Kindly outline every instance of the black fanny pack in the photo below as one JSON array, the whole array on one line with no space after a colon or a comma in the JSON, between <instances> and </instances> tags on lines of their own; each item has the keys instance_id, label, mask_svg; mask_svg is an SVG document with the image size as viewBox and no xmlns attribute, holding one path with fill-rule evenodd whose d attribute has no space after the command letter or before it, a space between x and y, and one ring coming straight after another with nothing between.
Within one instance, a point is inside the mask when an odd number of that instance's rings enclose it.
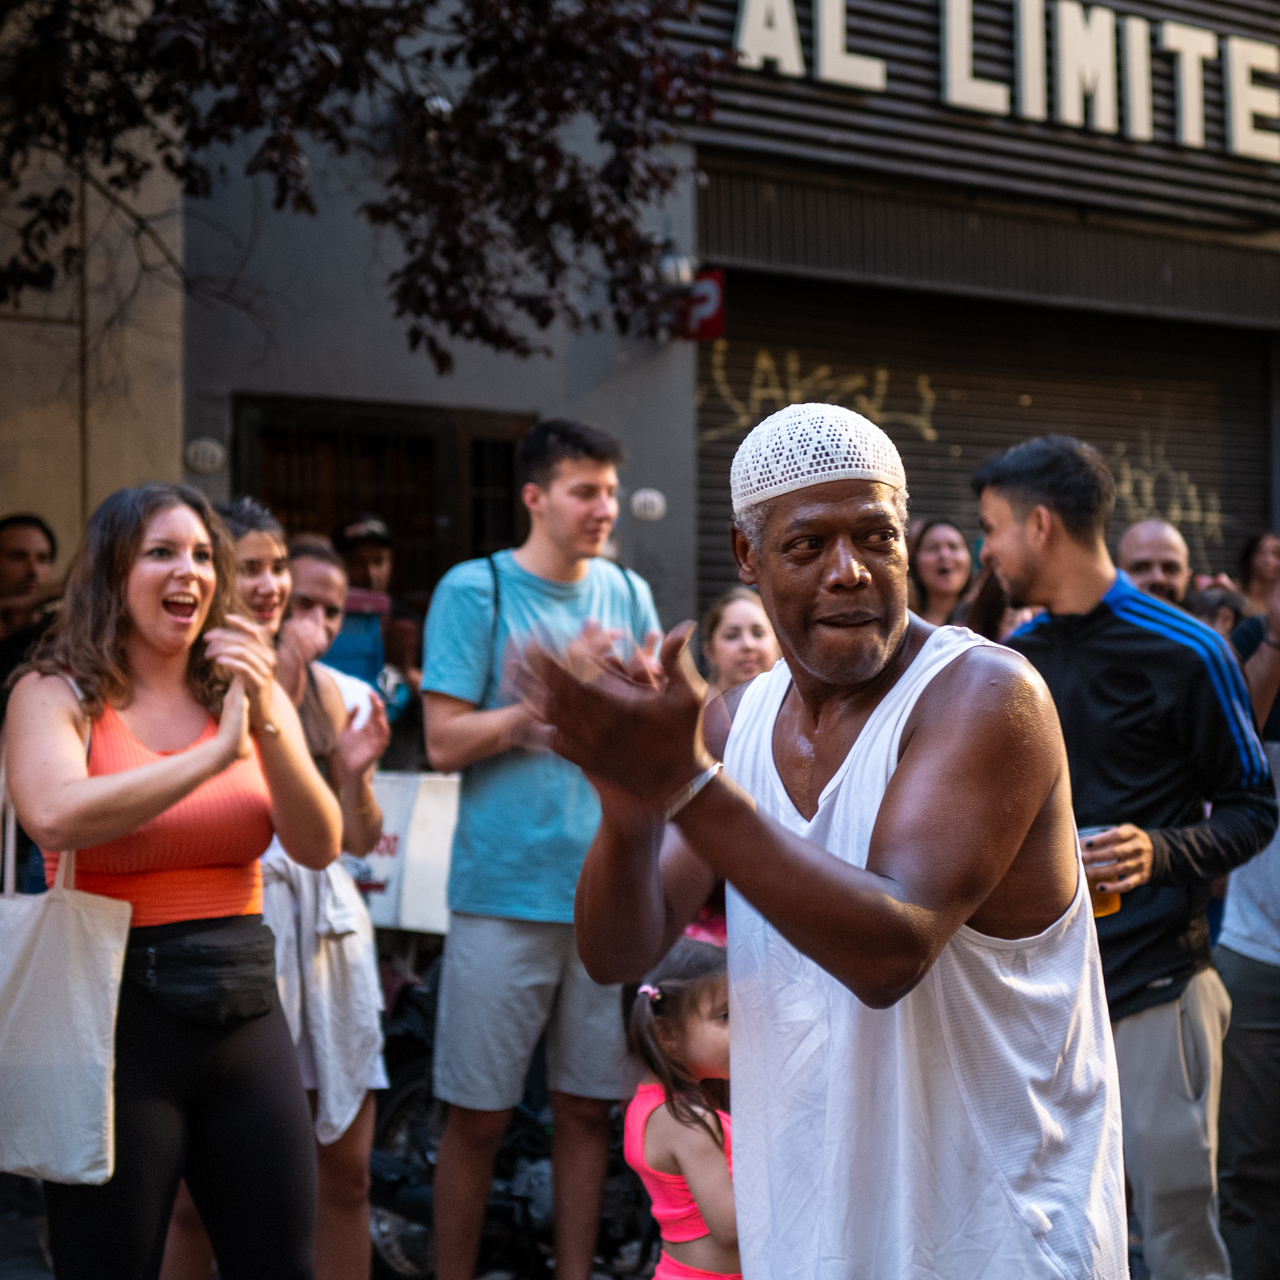
<instances>
[{"instance_id":1,"label":"black fanny pack","mask_svg":"<svg viewBox=\"0 0 1280 1280\"><path fill-rule=\"evenodd\" d=\"M268 1014L275 998L275 938L259 914L239 917L132 929L125 956L124 977L149 995L167 1012L186 1019L226 1028Z\"/></svg>"}]
</instances>

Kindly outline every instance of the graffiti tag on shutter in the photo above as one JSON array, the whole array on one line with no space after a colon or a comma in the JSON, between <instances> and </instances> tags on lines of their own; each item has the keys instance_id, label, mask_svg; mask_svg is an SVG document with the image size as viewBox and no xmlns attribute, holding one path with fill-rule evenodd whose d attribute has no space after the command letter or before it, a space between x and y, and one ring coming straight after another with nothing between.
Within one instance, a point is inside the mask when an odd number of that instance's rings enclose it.
<instances>
[{"instance_id":1,"label":"graffiti tag on shutter","mask_svg":"<svg viewBox=\"0 0 1280 1280\"><path fill-rule=\"evenodd\" d=\"M1164 438L1153 440L1151 433L1143 431L1140 435L1141 444L1135 449L1126 441L1115 443L1108 462L1116 482L1118 512L1126 525L1145 519L1162 519L1178 528L1190 539L1194 530L1207 544L1221 546L1224 541L1220 495L1212 489L1202 490L1187 471L1176 468L1166 459ZM1199 560L1192 546L1193 561Z\"/></svg>"},{"instance_id":2,"label":"graffiti tag on shutter","mask_svg":"<svg viewBox=\"0 0 1280 1280\"><path fill-rule=\"evenodd\" d=\"M835 375L830 365L823 364L802 375L799 351L786 350L781 375L773 353L765 346L756 351L750 385L742 399L731 386L726 368L729 340L719 339L712 345L711 374L715 393L734 416L730 423L701 431L698 438L704 443L744 433L769 414L795 403L820 402L845 405L883 427L895 424L915 430L924 441L933 442L939 438L932 421L937 398L927 372L915 376L915 392L920 407L914 413L883 408L890 388L890 370L878 367L870 377L862 373ZM705 403L706 391L699 388L699 406Z\"/></svg>"},{"instance_id":3,"label":"graffiti tag on shutter","mask_svg":"<svg viewBox=\"0 0 1280 1280\"><path fill-rule=\"evenodd\" d=\"M883 427L905 427L930 444L940 439L933 420L937 399L929 372L914 376L915 411L885 408L894 380L888 368L879 367L867 372L836 373L830 364L817 364L804 371L799 350L786 349L779 360L770 348L762 346L755 350L749 385L733 387L729 374L730 341L720 338L711 345L710 383L698 387L699 410L723 408L731 414L730 421L699 431L699 441L704 444L741 436L769 414L791 404L815 401L845 405ZM1166 434L1139 431L1137 443L1125 438L1111 445L1108 460L1117 485L1117 514L1125 525L1148 518L1164 519L1182 531L1190 545L1193 566L1201 569L1209 563L1208 548L1224 546L1223 514L1220 493L1199 483L1166 457ZM739 370L748 364L740 356L733 362ZM952 390L951 398L962 398L963 392ZM952 446L952 457L959 457L959 446ZM1024 396L1021 403L1029 406L1032 397Z\"/></svg>"}]
</instances>

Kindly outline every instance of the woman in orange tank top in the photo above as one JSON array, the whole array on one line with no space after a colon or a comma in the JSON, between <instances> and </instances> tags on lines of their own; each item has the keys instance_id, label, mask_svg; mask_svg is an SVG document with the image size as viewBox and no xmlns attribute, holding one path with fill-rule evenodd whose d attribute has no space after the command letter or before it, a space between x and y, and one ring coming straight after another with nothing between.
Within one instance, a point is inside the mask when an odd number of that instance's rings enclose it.
<instances>
[{"instance_id":1,"label":"woman in orange tank top","mask_svg":"<svg viewBox=\"0 0 1280 1280\"><path fill-rule=\"evenodd\" d=\"M12 692L6 725L11 793L19 818L46 854L50 874L60 849L77 849L77 887L131 902L133 915L117 1024L115 1172L103 1187L45 1184L56 1273L64 1280L152 1280L158 1270L171 1203L183 1174L217 1248L223 1280L311 1280L316 1156L290 1034L276 995L272 938L261 922L261 878L257 860L275 833L292 859L318 869L338 855L341 829L339 806L308 755L296 712L274 679L274 651L254 624L236 614L234 548L203 494L186 486L154 484L112 494L92 516L69 574L61 614Z\"/></svg>"}]
</instances>

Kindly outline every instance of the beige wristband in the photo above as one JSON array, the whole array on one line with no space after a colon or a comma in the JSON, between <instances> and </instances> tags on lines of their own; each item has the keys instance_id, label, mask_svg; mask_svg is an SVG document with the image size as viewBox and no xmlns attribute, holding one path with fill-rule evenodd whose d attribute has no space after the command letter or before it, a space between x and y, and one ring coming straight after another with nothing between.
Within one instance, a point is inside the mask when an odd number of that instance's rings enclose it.
<instances>
[{"instance_id":1,"label":"beige wristband","mask_svg":"<svg viewBox=\"0 0 1280 1280\"><path fill-rule=\"evenodd\" d=\"M724 767L722 761L716 761L713 765L699 774L675 794L667 803L664 809L664 819L669 822L698 795L700 791L714 779Z\"/></svg>"}]
</instances>

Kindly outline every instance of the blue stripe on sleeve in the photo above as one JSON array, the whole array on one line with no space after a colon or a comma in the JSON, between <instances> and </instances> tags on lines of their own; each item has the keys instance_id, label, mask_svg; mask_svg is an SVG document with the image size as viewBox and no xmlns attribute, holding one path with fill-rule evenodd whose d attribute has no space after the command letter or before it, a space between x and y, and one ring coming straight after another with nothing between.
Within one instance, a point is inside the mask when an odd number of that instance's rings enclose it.
<instances>
[{"instance_id":1,"label":"blue stripe on sleeve","mask_svg":"<svg viewBox=\"0 0 1280 1280\"><path fill-rule=\"evenodd\" d=\"M1006 639L1020 638L1029 634L1049 621L1051 615L1046 610L1036 615L1015 629Z\"/></svg>"},{"instance_id":2,"label":"blue stripe on sleeve","mask_svg":"<svg viewBox=\"0 0 1280 1280\"><path fill-rule=\"evenodd\" d=\"M1246 782L1259 783L1266 775L1267 766L1253 726L1248 695L1234 661L1216 650L1212 641L1206 642L1203 636L1189 634L1175 623L1166 628L1153 617L1148 629L1158 630L1199 653L1204 661L1244 764ZM1142 615L1139 609L1129 607L1122 610L1122 615L1137 624Z\"/></svg>"},{"instance_id":3,"label":"blue stripe on sleeve","mask_svg":"<svg viewBox=\"0 0 1280 1280\"><path fill-rule=\"evenodd\" d=\"M1243 765L1246 783L1254 785L1266 778L1268 766L1253 725L1248 694L1238 665L1220 636L1209 627L1172 606L1148 596L1131 587L1125 591L1109 591L1107 603L1118 616L1144 629L1161 635L1196 652L1204 664L1227 721Z\"/></svg>"}]
</instances>

